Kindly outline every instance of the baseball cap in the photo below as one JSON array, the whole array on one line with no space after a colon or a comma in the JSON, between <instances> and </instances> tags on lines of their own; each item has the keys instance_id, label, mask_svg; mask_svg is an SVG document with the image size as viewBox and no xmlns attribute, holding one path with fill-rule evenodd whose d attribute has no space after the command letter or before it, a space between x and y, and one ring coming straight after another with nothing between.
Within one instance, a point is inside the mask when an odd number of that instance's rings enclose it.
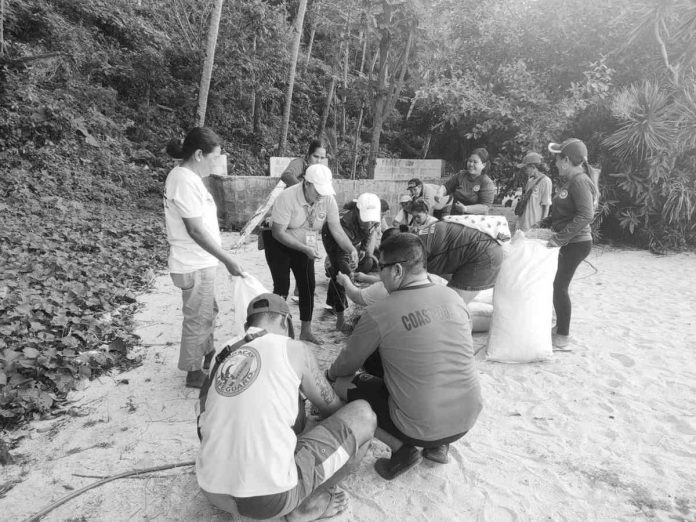
<instances>
[{"instance_id":1,"label":"baseball cap","mask_svg":"<svg viewBox=\"0 0 696 522\"><path fill-rule=\"evenodd\" d=\"M290 314L289 306L283 298L275 294L269 293L262 293L252 299L247 308L247 319L253 315L266 312L275 313L283 315Z\"/></svg>"},{"instance_id":2,"label":"baseball cap","mask_svg":"<svg viewBox=\"0 0 696 522\"><path fill-rule=\"evenodd\" d=\"M372 193L362 193L357 200L357 207L359 211L360 219L364 222L379 222L381 219L381 203L379 197Z\"/></svg>"},{"instance_id":3,"label":"baseball cap","mask_svg":"<svg viewBox=\"0 0 696 522\"><path fill-rule=\"evenodd\" d=\"M421 180L417 178L412 178L414 179L410 179L408 182L407 188L415 188L419 186L422 186L423 184Z\"/></svg>"},{"instance_id":4,"label":"baseball cap","mask_svg":"<svg viewBox=\"0 0 696 522\"><path fill-rule=\"evenodd\" d=\"M543 158L540 153L532 152L528 152L525 156L521 163L517 165L520 169L524 167L531 164L540 164L544 162Z\"/></svg>"},{"instance_id":5,"label":"baseball cap","mask_svg":"<svg viewBox=\"0 0 696 522\"><path fill-rule=\"evenodd\" d=\"M407 202L411 202L412 200L411 196L409 194L405 194L400 197L399 202L402 203Z\"/></svg>"},{"instance_id":6,"label":"baseball cap","mask_svg":"<svg viewBox=\"0 0 696 522\"><path fill-rule=\"evenodd\" d=\"M557 143L551 143L547 146L549 151L555 154L562 154L569 158L573 164L578 164L587 159L587 155L588 153L586 145L580 140L576 138L570 138L559 144Z\"/></svg>"},{"instance_id":7,"label":"baseball cap","mask_svg":"<svg viewBox=\"0 0 696 522\"><path fill-rule=\"evenodd\" d=\"M332 175L330 170L327 166L320 164L315 164L308 167L305 172L304 178L307 182L312 183L319 194L325 196L336 195L332 185Z\"/></svg>"}]
</instances>

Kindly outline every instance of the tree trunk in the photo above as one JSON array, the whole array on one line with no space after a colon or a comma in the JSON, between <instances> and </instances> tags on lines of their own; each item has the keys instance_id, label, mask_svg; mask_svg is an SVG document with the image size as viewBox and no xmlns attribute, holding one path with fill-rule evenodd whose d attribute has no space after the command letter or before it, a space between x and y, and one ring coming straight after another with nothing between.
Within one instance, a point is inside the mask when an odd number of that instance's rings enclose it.
<instances>
[{"instance_id":1,"label":"tree trunk","mask_svg":"<svg viewBox=\"0 0 696 522\"><path fill-rule=\"evenodd\" d=\"M5 5L5 0L0 0L0 56L4 56L5 49L4 32Z\"/></svg>"},{"instance_id":2,"label":"tree trunk","mask_svg":"<svg viewBox=\"0 0 696 522\"><path fill-rule=\"evenodd\" d=\"M358 158L361 142L361 131L362 123L364 112L365 105L362 103L358 121L356 128L353 156L353 164L351 172L351 179L355 180L356 174L357 164Z\"/></svg>"},{"instance_id":3,"label":"tree trunk","mask_svg":"<svg viewBox=\"0 0 696 522\"><path fill-rule=\"evenodd\" d=\"M256 104L257 94L257 86L255 66L256 62L257 36L255 33L252 44L252 60L253 64L251 71L251 77L252 83L254 87L251 94L251 119L254 124L256 120L257 102ZM255 133L255 126L256 125L252 124L254 129Z\"/></svg>"},{"instance_id":4,"label":"tree trunk","mask_svg":"<svg viewBox=\"0 0 696 522\"><path fill-rule=\"evenodd\" d=\"M366 55L367 45L367 40L366 31L362 30L361 33L362 47L361 60L359 69L359 73L362 74L364 68Z\"/></svg>"},{"instance_id":5,"label":"tree trunk","mask_svg":"<svg viewBox=\"0 0 696 522\"><path fill-rule=\"evenodd\" d=\"M385 109L385 116L388 116L393 110L405 83L405 77L408 67L410 51L412 46L415 30L415 26L411 25L409 29L406 47L404 53L401 65L401 69L399 75L398 80L392 82L391 87Z\"/></svg>"},{"instance_id":6,"label":"tree trunk","mask_svg":"<svg viewBox=\"0 0 696 522\"><path fill-rule=\"evenodd\" d=\"M218 33L222 9L224 0L216 0L214 8L211 16L206 54L203 71L200 83L197 116L197 126L204 126L207 107L208 94L211 80Z\"/></svg>"},{"instance_id":7,"label":"tree trunk","mask_svg":"<svg viewBox=\"0 0 696 522\"><path fill-rule=\"evenodd\" d=\"M389 28L391 18L392 6L384 1L381 28L381 35L379 51L379 59L380 63L378 75L376 95L374 101L372 134L368 162L368 179L374 179L374 171L379 150L379 144L384 118L384 111L387 100L387 76L389 57L389 52L391 45L391 32Z\"/></svg>"},{"instance_id":8,"label":"tree trunk","mask_svg":"<svg viewBox=\"0 0 696 522\"><path fill-rule=\"evenodd\" d=\"M284 157L287 147L287 134L288 132L295 78L303 25L307 4L307 0L300 0L298 11L295 22L293 26L293 40L291 52L291 60L288 78L288 85L286 93L285 103L281 133L279 143L279 155Z\"/></svg>"},{"instance_id":9,"label":"tree trunk","mask_svg":"<svg viewBox=\"0 0 696 522\"><path fill-rule=\"evenodd\" d=\"M336 78L332 75L330 82L326 102L323 109L320 121L320 124L317 130L317 137L321 137L323 134L326 127L335 89Z\"/></svg>"},{"instance_id":10,"label":"tree trunk","mask_svg":"<svg viewBox=\"0 0 696 522\"><path fill-rule=\"evenodd\" d=\"M312 17L310 28L310 37L309 42L307 46L306 57L303 72L306 72L311 56L316 32L318 16L320 8L318 5Z\"/></svg>"},{"instance_id":11,"label":"tree trunk","mask_svg":"<svg viewBox=\"0 0 696 522\"><path fill-rule=\"evenodd\" d=\"M422 150L422 159L426 159L428 154L431 142L432 136L432 131L428 131Z\"/></svg>"}]
</instances>

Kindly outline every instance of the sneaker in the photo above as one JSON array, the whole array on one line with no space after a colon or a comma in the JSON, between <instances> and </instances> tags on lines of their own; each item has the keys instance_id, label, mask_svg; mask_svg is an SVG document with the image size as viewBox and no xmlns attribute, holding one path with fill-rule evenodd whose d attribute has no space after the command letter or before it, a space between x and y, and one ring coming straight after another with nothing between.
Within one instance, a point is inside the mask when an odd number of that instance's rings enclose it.
<instances>
[{"instance_id":1,"label":"sneaker","mask_svg":"<svg viewBox=\"0 0 696 522\"><path fill-rule=\"evenodd\" d=\"M444 444L437 447L423 449L423 455L425 458L438 463L443 464L447 463L449 460L448 456L449 448L449 444Z\"/></svg>"},{"instance_id":2,"label":"sneaker","mask_svg":"<svg viewBox=\"0 0 696 522\"><path fill-rule=\"evenodd\" d=\"M403 445L400 449L393 453L390 459L385 458L381 458L377 460L374 466L378 474L383 478L387 480L391 480L404 473L418 464L422 461L422 457L421 453L415 446Z\"/></svg>"},{"instance_id":3,"label":"sneaker","mask_svg":"<svg viewBox=\"0 0 696 522\"><path fill-rule=\"evenodd\" d=\"M194 370L196 371L191 371L187 372L186 383L186 387L193 388L201 388L203 385L207 376L203 371L199 370Z\"/></svg>"},{"instance_id":4,"label":"sneaker","mask_svg":"<svg viewBox=\"0 0 696 522\"><path fill-rule=\"evenodd\" d=\"M558 334L554 332L552 335L552 345L554 351L570 351L568 347L570 343L570 339L569 335L564 335Z\"/></svg>"}]
</instances>

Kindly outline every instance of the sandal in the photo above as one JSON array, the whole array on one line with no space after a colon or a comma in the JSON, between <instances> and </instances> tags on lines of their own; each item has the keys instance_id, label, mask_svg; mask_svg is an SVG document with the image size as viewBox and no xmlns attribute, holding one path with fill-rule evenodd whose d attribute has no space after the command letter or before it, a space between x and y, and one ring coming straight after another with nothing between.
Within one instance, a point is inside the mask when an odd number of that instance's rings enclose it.
<instances>
[{"instance_id":1,"label":"sandal","mask_svg":"<svg viewBox=\"0 0 696 522\"><path fill-rule=\"evenodd\" d=\"M422 457L421 453L415 446L403 445L400 449L393 453L390 459L385 458L381 458L377 460L374 466L378 474L383 478L387 480L392 480L417 465L422 461Z\"/></svg>"},{"instance_id":2,"label":"sandal","mask_svg":"<svg viewBox=\"0 0 696 522\"><path fill-rule=\"evenodd\" d=\"M423 448L423 456L427 459L442 464L446 464L449 460L448 456L449 448L449 444L443 444L443 445L431 448Z\"/></svg>"}]
</instances>

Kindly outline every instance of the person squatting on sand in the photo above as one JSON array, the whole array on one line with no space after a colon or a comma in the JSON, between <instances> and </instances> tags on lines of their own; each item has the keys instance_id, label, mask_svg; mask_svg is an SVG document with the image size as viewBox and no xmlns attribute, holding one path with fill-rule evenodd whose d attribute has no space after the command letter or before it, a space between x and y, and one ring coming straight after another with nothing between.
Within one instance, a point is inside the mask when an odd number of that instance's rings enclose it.
<instances>
[{"instance_id":1,"label":"person squatting on sand","mask_svg":"<svg viewBox=\"0 0 696 522\"><path fill-rule=\"evenodd\" d=\"M440 221L420 230L418 236L423 242L426 251L428 271L439 276L452 275L448 286L454 289L467 304L471 302L481 290L493 288L502 263L503 255L502 248L496 239L477 229L452 222Z\"/></svg>"},{"instance_id":2,"label":"person squatting on sand","mask_svg":"<svg viewBox=\"0 0 696 522\"><path fill-rule=\"evenodd\" d=\"M569 285L579 264L589 255L592 247L592 238L591 227L598 198L597 182L595 178L599 174L588 163L586 146L580 139L570 138L561 143L549 143L548 150L556 155L556 163L562 183L552 200L551 215L538 224L543 228L550 227L554 234L548 243L548 247L560 247L557 272L553 284L553 302L556 315L556 326L552 335L554 349L564 350L569 344L569 328L571 316L571 303L569 295Z\"/></svg>"},{"instance_id":3,"label":"person squatting on sand","mask_svg":"<svg viewBox=\"0 0 696 522\"><path fill-rule=\"evenodd\" d=\"M528 177L524 194L528 198L523 210L517 221L517 228L523 231L527 231L534 225L548 216L551 204L552 184L550 179L547 175L548 169L541 155L535 152L529 152L518 167L524 169Z\"/></svg>"},{"instance_id":4,"label":"person squatting on sand","mask_svg":"<svg viewBox=\"0 0 696 522\"><path fill-rule=\"evenodd\" d=\"M214 328L218 307L216 302L214 285L218 262L222 262L231 275L242 275L243 269L230 254L222 249L215 202L201 180L210 174L221 153L221 139L210 128L198 127L191 130L182 142L174 140L167 145L167 154L182 160L180 165L171 170L166 179L163 199L167 236L169 247L168 265L173 284L182 291L183 307L183 319L178 368L187 372L186 386L200 388L205 378L202 368L207 369L214 350Z\"/></svg>"},{"instance_id":5,"label":"person squatting on sand","mask_svg":"<svg viewBox=\"0 0 696 522\"><path fill-rule=\"evenodd\" d=\"M348 305L345 295L344 287L336 283L336 276L340 273L350 275L357 271L364 272L370 272L373 268L373 254L376 244L376 236L381 220L381 203L379 197L371 193L363 193L358 198L354 208L343 212L340 219L341 226L352 245L358 252L359 263L355 268L350 257L338 244L326 223L322 230L322 238L329 262L328 273L330 278L327 294L327 304L335 310L337 319L336 330L343 330L345 326L344 311Z\"/></svg>"},{"instance_id":6,"label":"person squatting on sand","mask_svg":"<svg viewBox=\"0 0 696 522\"><path fill-rule=\"evenodd\" d=\"M447 180L444 185L446 196L452 195L454 201L443 210L442 215L487 214L493 203L495 192L495 186L486 172L490 165L489 155L486 149L477 147L467 159L466 170L461 171ZM443 196L437 196L435 201L440 202Z\"/></svg>"},{"instance_id":7,"label":"person squatting on sand","mask_svg":"<svg viewBox=\"0 0 696 522\"><path fill-rule=\"evenodd\" d=\"M196 463L197 480L204 494L213 505L232 514L236 510L243 516L259 519L287 516L287 520L314 520L337 515L347 507L347 495L336 485L358 465L368 448L376 427L375 415L366 401L358 401L344 406L322 374L312 353L304 343L294 340L290 311L284 298L267 292L254 298L248 306L245 338L225 348L216 356L214 366L200 393L200 415L198 419L198 431L201 444ZM305 411L301 391L326 419L304 433Z\"/></svg>"},{"instance_id":8,"label":"person squatting on sand","mask_svg":"<svg viewBox=\"0 0 696 522\"><path fill-rule=\"evenodd\" d=\"M390 480L419 463L422 457L417 447L422 447L426 458L443 464L448 461L449 444L461 438L472 428L482 408L481 392L474 360L473 343L467 307L457 294L449 288L435 285L428 280L425 265L425 253L421 241L411 233L400 233L382 242L380 257L380 274L390 296L367 307L345 347L325 374L341 398L350 401L365 399L377 415L377 437L391 448L391 459L378 459L374 467L383 478ZM371 355L378 352L383 363L383 379L367 373L355 373Z\"/></svg>"},{"instance_id":9,"label":"person squatting on sand","mask_svg":"<svg viewBox=\"0 0 696 522\"><path fill-rule=\"evenodd\" d=\"M273 293L287 299L290 283L289 272L293 272L299 292L299 302L301 326L300 339L322 344L322 341L313 334L311 324L314 306L315 276L315 260L319 258L318 243L318 235L325 223L336 242L349 256L353 265L357 265L358 253L341 227L331 173L328 167L317 163L307 168L303 181L284 190L274 202L271 214L272 228L263 232L265 257L273 278Z\"/></svg>"},{"instance_id":10,"label":"person squatting on sand","mask_svg":"<svg viewBox=\"0 0 696 522\"><path fill-rule=\"evenodd\" d=\"M422 230L439 221L433 215L429 215L429 208L427 202L422 199L418 199L412 203L411 208L412 222L411 220L410 231L417 234Z\"/></svg>"}]
</instances>

